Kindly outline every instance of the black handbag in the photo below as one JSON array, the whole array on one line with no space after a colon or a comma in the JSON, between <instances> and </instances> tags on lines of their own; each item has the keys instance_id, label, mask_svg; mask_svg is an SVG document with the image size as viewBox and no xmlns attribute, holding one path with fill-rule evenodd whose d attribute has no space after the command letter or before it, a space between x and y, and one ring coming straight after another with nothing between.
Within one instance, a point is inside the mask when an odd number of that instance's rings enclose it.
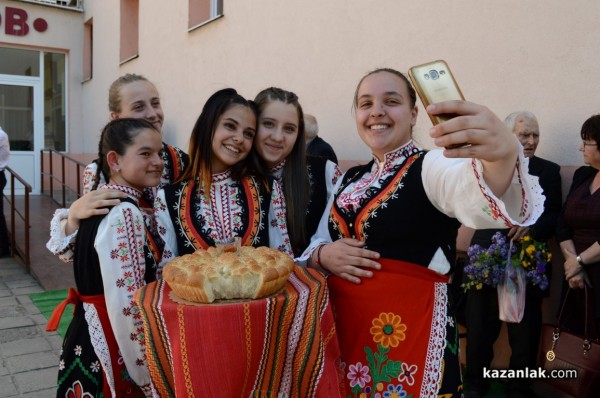
<instances>
[{"instance_id":1,"label":"black handbag","mask_svg":"<svg viewBox=\"0 0 600 398\"><path fill-rule=\"evenodd\" d=\"M588 331L588 321L590 314L588 306L588 290L585 286L585 324L583 336L561 329L563 313L570 289L565 295L558 318L558 326L547 324L542 325L540 357L540 366L546 370L546 378L542 381L556 388L575 397L597 397L600 390L600 342L590 338ZM576 370L576 376L566 374L565 370ZM551 375L552 370L558 370L557 374ZM560 376L563 378L547 378L551 376ZM593 324L596 325L595 318Z\"/></svg>"}]
</instances>

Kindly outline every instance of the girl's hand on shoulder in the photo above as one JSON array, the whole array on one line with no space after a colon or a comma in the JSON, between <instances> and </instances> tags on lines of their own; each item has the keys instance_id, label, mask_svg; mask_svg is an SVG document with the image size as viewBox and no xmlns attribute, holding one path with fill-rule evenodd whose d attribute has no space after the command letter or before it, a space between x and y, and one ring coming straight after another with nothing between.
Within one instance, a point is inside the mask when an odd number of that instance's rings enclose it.
<instances>
[{"instance_id":1,"label":"girl's hand on shoulder","mask_svg":"<svg viewBox=\"0 0 600 398\"><path fill-rule=\"evenodd\" d=\"M381 258L379 253L364 248L365 243L359 240L348 238L344 238L324 246L321 250L320 255L321 267L334 274L344 279L357 284L361 283L361 278L370 278L373 274L370 269L379 270L382 266L374 260Z\"/></svg>"},{"instance_id":2,"label":"girl's hand on shoulder","mask_svg":"<svg viewBox=\"0 0 600 398\"><path fill-rule=\"evenodd\" d=\"M107 214L109 210L108 207L118 205L121 198L126 198L127 196L124 192L107 189L101 189L89 192L73 202L69 209L68 221L70 229L74 230L78 228L79 223L82 219L86 219L96 215L100 215Z\"/></svg>"},{"instance_id":3,"label":"girl's hand on shoulder","mask_svg":"<svg viewBox=\"0 0 600 398\"><path fill-rule=\"evenodd\" d=\"M434 140L435 145L446 148L463 144L468 146L444 150L444 156L451 158L477 158L485 161L492 162L503 160L510 156L515 162L518 152L518 145L515 137L502 120L485 106L466 101L453 100L432 104L427 107L427 112L434 115L445 114L454 114L458 116L432 127L429 134Z\"/></svg>"}]
</instances>

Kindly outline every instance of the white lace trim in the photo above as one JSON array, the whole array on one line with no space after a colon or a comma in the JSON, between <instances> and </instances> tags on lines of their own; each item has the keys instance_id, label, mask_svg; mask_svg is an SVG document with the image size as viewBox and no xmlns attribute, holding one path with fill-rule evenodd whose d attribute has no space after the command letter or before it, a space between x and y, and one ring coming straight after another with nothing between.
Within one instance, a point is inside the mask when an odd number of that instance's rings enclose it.
<instances>
[{"instance_id":1,"label":"white lace trim","mask_svg":"<svg viewBox=\"0 0 600 398\"><path fill-rule=\"evenodd\" d=\"M420 397L426 398L429 397L436 398L440 387L441 379L443 374L442 367L443 356L446 345L446 332L447 316L446 312L447 306L447 284L440 282L434 282L434 297L433 312L430 335L424 368L423 382L421 388Z\"/></svg>"},{"instance_id":2,"label":"white lace trim","mask_svg":"<svg viewBox=\"0 0 600 398\"><path fill-rule=\"evenodd\" d=\"M501 213L506 217L510 224L505 227L511 227L512 225L527 226L533 223L540 217L544 210L545 197L542 188L539 183L539 177L529 174L529 159L525 157L521 146L519 146L519 153L515 170L512 180L512 184L521 187L521 196L520 213L517 217L513 217L507 209L504 201L494 195L483 178L483 165L481 161L477 159L473 159L473 165L478 183L481 189L487 197L491 208L498 208Z\"/></svg>"},{"instance_id":3,"label":"white lace trim","mask_svg":"<svg viewBox=\"0 0 600 398\"><path fill-rule=\"evenodd\" d=\"M543 189L539 183L539 177L531 175L529 172L529 159L523 155L523 151L520 151L517 166L517 172L521 179L524 188L529 189L532 195L531 200L532 207L531 212L529 215L528 220L530 222L535 219L536 220L541 216L544 210L545 197L543 193Z\"/></svg>"},{"instance_id":4,"label":"white lace trim","mask_svg":"<svg viewBox=\"0 0 600 398\"><path fill-rule=\"evenodd\" d=\"M85 318L88 324L88 330L94 350L100 361L105 372L106 377L113 396L116 396L115 391L115 384L109 349L99 317L94 305L87 303L83 303L83 307L85 311Z\"/></svg>"},{"instance_id":5,"label":"white lace trim","mask_svg":"<svg viewBox=\"0 0 600 398\"><path fill-rule=\"evenodd\" d=\"M47 249L52 253L59 256L64 261L69 263L72 262L72 252L77 230L68 236L64 237L64 229L63 224L68 217L68 209L57 209L54 214L50 224L50 238L46 245Z\"/></svg>"}]
</instances>

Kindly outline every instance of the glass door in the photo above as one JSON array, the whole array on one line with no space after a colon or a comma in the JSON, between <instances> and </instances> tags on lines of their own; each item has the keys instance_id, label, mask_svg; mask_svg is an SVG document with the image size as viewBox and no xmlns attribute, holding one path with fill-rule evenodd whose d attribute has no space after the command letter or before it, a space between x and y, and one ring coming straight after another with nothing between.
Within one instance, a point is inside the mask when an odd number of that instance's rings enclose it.
<instances>
[{"instance_id":1,"label":"glass door","mask_svg":"<svg viewBox=\"0 0 600 398\"><path fill-rule=\"evenodd\" d=\"M11 156L9 162L9 167L22 177L27 183L31 185L33 194L39 194L40 151L43 147L44 141L43 127L41 122L43 118L42 86L40 78L0 75L0 125L9 137ZM23 194L22 184L15 184L16 194ZM10 178L6 190L10 190Z\"/></svg>"}]
</instances>

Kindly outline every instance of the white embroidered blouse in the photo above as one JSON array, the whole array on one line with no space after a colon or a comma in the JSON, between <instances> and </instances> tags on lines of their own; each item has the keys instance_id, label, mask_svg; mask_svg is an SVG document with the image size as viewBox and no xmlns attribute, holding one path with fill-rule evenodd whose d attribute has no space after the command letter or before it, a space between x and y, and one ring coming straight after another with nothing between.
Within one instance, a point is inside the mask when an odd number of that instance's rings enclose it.
<instances>
[{"instance_id":1,"label":"white embroidered blouse","mask_svg":"<svg viewBox=\"0 0 600 398\"><path fill-rule=\"evenodd\" d=\"M151 381L146 361L143 324L138 308L133 299L134 292L145 284L144 274L146 269L144 250L146 236L143 215L137 206L129 202L123 202L112 208L99 225L94 243L101 269L106 304L111 325L124 362L133 380L147 392ZM108 353L107 348L101 346L102 339L94 339L94 335L101 332L94 320L93 304L84 304L92 338L100 347L95 346L98 356ZM100 188L121 190L137 203L143 193L130 187L109 184Z\"/></svg>"}]
</instances>

